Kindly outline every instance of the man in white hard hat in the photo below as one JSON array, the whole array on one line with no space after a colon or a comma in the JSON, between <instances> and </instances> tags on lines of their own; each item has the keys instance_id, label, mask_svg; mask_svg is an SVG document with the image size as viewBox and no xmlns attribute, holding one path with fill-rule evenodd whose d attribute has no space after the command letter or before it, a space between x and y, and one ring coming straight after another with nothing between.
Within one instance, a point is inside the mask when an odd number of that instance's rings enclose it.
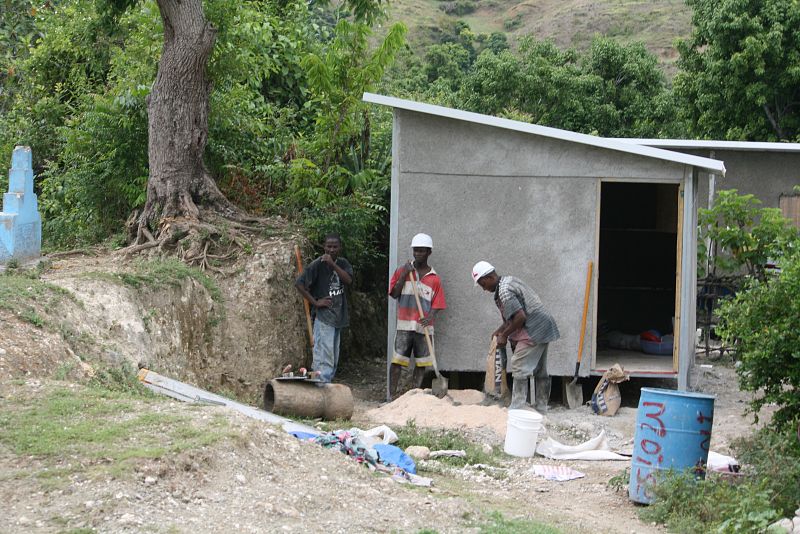
<instances>
[{"instance_id":1,"label":"man in white hard hat","mask_svg":"<svg viewBox=\"0 0 800 534\"><path fill-rule=\"evenodd\" d=\"M497 346L503 347L511 340L513 355L511 361L511 371L513 375L513 383L511 409L518 409L526 406L530 378L534 377L535 391L534 408L541 413L546 413L551 389L551 380L547 371L547 351L549 343L557 340L560 336L555 320L547 311L538 295L527 284L512 276L500 276L489 262L479 261L474 266L471 273L474 283L486 291L494 293L495 302L501 314L503 322L491 335L497 337Z\"/></svg>"},{"instance_id":2,"label":"man in white hard hat","mask_svg":"<svg viewBox=\"0 0 800 534\"><path fill-rule=\"evenodd\" d=\"M394 352L390 368L389 396L392 400L396 395L403 368L408 368L413 354L415 362L414 373L411 377L415 388L421 387L426 374L433 362L424 335L426 326L433 343L434 323L438 312L447 307L440 277L428 263L428 259L432 252L433 244L432 239L428 234L420 233L413 237L411 244L414 259L397 268L389 283L389 295L397 301L397 322ZM423 315L420 317L412 284L416 284Z\"/></svg>"}]
</instances>

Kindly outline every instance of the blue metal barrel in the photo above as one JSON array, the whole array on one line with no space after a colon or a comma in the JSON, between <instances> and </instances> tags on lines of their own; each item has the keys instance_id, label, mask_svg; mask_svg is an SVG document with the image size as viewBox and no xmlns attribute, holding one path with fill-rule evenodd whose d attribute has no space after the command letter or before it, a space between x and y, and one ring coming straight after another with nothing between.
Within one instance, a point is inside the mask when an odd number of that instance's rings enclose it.
<instances>
[{"instance_id":1,"label":"blue metal barrel","mask_svg":"<svg viewBox=\"0 0 800 534\"><path fill-rule=\"evenodd\" d=\"M705 394L654 388L642 388L637 414L633 453L629 486L629 496L632 501L648 504L653 501L652 487L664 472L670 470L682 471L693 468L702 476L707 461L713 420L714 396Z\"/></svg>"}]
</instances>

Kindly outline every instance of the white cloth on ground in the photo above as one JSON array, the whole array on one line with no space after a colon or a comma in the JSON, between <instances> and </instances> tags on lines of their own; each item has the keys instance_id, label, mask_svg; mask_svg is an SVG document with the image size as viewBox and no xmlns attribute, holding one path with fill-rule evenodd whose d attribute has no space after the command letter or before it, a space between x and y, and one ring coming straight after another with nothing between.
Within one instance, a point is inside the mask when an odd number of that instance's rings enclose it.
<instances>
[{"instance_id":1,"label":"white cloth on ground","mask_svg":"<svg viewBox=\"0 0 800 534\"><path fill-rule=\"evenodd\" d=\"M611 451L604 430L602 430L598 436L582 444L571 446L562 444L549 437L543 440L537 445L536 452L542 456L553 459L565 460L569 459L574 460L621 460L630 461L630 457L625 456Z\"/></svg>"}]
</instances>

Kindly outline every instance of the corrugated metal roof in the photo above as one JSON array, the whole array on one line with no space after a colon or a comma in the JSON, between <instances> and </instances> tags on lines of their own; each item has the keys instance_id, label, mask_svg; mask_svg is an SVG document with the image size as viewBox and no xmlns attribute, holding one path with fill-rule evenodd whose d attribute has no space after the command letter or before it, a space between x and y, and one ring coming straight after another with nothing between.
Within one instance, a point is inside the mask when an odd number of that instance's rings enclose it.
<instances>
[{"instance_id":1,"label":"corrugated metal roof","mask_svg":"<svg viewBox=\"0 0 800 534\"><path fill-rule=\"evenodd\" d=\"M725 176L725 167L722 161L665 150L635 143L630 140L623 141L584 134L481 114L370 93L363 93L363 100L370 103L469 122L532 134L612 150L698 167L719 175Z\"/></svg>"},{"instance_id":2,"label":"corrugated metal roof","mask_svg":"<svg viewBox=\"0 0 800 534\"><path fill-rule=\"evenodd\" d=\"M644 139L612 138L615 140L640 145L664 148L704 149L715 150L755 151L770 152L800 152L800 143L764 142L725 141L713 140L657 139Z\"/></svg>"}]
</instances>

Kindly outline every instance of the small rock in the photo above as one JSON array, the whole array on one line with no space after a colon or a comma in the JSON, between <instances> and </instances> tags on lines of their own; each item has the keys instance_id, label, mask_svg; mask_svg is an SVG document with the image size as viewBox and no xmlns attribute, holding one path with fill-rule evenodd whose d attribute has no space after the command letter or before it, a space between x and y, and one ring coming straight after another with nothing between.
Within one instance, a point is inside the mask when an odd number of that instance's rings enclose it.
<instances>
[{"instance_id":1,"label":"small rock","mask_svg":"<svg viewBox=\"0 0 800 534\"><path fill-rule=\"evenodd\" d=\"M90 509L95 506L95 501L89 500L84 503L85 508Z\"/></svg>"},{"instance_id":2,"label":"small rock","mask_svg":"<svg viewBox=\"0 0 800 534\"><path fill-rule=\"evenodd\" d=\"M134 514L130 513L124 513L119 519L119 524L124 525L132 525L137 523L136 517Z\"/></svg>"},{"instance_id":3,"label":"small rock","mask_svg":"<svg viewBox=\"0 0 800 534\"><path fill-rule=\"evenodd\" d=\"M247 481L245 476L241 474L236 474L235 477L236 481L240 484L242 485L246 484Z\"/></svg>"},{"instance_id":4,"label":"small rock","mask_svg":"<svg viewBox=\"0 0 800 534\"><path fill-rule=\"evenodd\" d=\"M793 525L793 533L800 533L800 516L795 516L792 521Z\"/></svg>"},{"instance_id":5,"label":"small rock","mask_svg":"<svg viewBox=\"0 0 800 534\"><path fill-rule=\"evenodd\" d=\"M423 460L427 459L430 455L430 448L423 446L410 446L405 449L406 454L414 458L418 459Z\"/></svg>"},{"instance_id":6,"label":"small rock","mask_svg":"<svg viewBox=\"0 0 800 534\"><path fill-rule=\"evenodd\" d=\"M33 522L32 521L31 519L24 516L20 516L16 522L20 525L29 525Z\"/></svg>"},{"instance_id":7,"label":"small rock","mask_svg":"<svg viewBox=\"0 0 800 534\"><path fill-rule=\"evenodd\" d=\"M488 444L484 443L482 446L482 450L485 454L489 455L493 454L494 450L492 446Z\"/></svg>"},{"instance_id":8,"label":"small rock","mask_svg":"<svg viewBox=\"0 0 800 534\"><path fill-rule=\"evenodd\" d=\"M157 479L156 477L152 476L147 476L144 481L145 484L148 485L152 485L156 483Z\"/></svg>"},{"instance_id":9,"label":"small rock","mask_svg":"<svg viewBox=\"0 0 800 534\"><path fill-rule=\"evenodd\" d=\"M0 349L0 355L4 355L6 354L6 350L1 348Z\"/></svg>"},{"instance_id":10,"label":"small rock","mask_svg":"<svg viewBox=\"0 0 800 534\"><path fill-rule=\"evenodd\" d=\"M781 531L777 529L782 529L782 531L787 533L791 533L793 529L793 525L792 520L785 518L778 521L777 521L769 526L768 530L778 530L779 533Z\"/></svg>"}]
</instances>

